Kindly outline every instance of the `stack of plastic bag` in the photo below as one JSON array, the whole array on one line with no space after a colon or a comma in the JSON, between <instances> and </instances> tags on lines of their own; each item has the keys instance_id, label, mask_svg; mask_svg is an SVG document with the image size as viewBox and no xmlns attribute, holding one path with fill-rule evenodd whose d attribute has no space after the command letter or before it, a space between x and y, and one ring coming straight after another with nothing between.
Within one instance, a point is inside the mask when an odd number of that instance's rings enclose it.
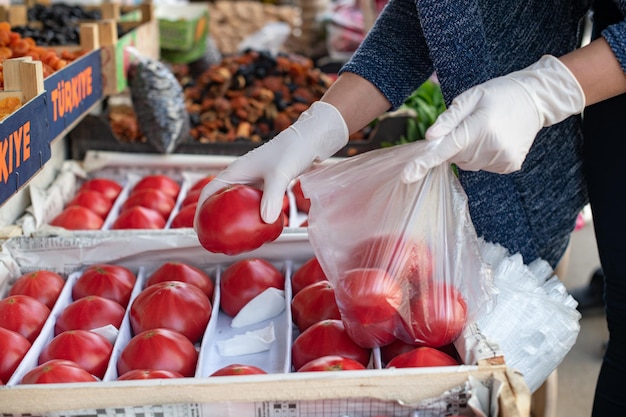
<instances>
[{"instance_id":1,"label":"stack of plastic bag","mask_svg":"<svg viewBox=\"0 0 626 417\"><path fill-rule=\"evenodd\" d=\"M510 255L506 249L499 245L481 242L481 252L484 262L491 266L493 271L494 283L498 291L497 299L494 309L487 314L479 315L476 320L480 332L489 339L497 342L504 356L507 366L520 371L523 375L530 390L535 391L560 364L576 341L580 328L580 313L576 310L577 302L567 293L566 289L547 262L541 260L537 260L528 265L524 264L520 254Z\"/></svg>"}]
</instances>

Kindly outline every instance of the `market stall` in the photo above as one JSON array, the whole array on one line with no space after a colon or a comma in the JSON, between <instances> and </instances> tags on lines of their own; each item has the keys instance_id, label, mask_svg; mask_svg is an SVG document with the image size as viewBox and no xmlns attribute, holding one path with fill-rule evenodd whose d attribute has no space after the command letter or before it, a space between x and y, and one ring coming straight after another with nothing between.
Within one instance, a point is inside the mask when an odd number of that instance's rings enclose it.
<instances>
[{"instance_id":1,"label":"market stall","mask_svg":"<svg viewBox=\"0 0 626 417\"><path fill-rule=\"evenodd\" d=\"M442 235L471 230L471 224L451 225L467 220L458 206L444 210L459 215L441 230L416 224L413 229L428 235L429 248L409 245L410 278L403 265L398 275L412 284L393 293L339 294L345 270L298 287L298 279L317 257L327 272L342 264L333 256L360 253L355 230L359 229L368 250L379 250L375 266L396 258L400 241L367 241L378 231L375 218L366 229L354 223L362 206L351 208L348 216L321 202L307 200L298 181L289 185L276 231L257 242L246 228L230 239L235 248L222 249L219 232L209 230L216 251L192 225L201 188L236 158L266 142L289 125L332 84L335 75L318 64L345 59L351 46L340 42L348 34L362 36L380 6L368 2L347 11L338 7L327 24L343 34L319 41L323 27L309 24L326 10L321 4L278 5L261 2L230 1L179 5L101 5L76 21L78 45L41 45L25 42L28 51L3 60L3 99L17 96L18 104L1 121L3 161L0 203L4 207L0 267L0 408L5 415L71 416L76 415L251 416L458 416L530 417L531 397L573 344L577 333L575 306L547 264L524 265L519 258L466 232L466 245L442 249ZM434 78L418 89L398 112L389 112L349 138L348 144L322 166L329 170L370 155L383 155L419 139L445 106ZM105 298L117 284L92 284L91 292L82 292L85 274L94 268L111 279L110 267L128 271L124 301L117 300L115 321L63 328L63 322L91 316L65 312L82 298ZM172 294L166 304L139 311L155 273L167 263L188 266L186 275L171 273L158 294ZM18 288L28 275L57 275L57 292L44 308L29 302L34 295ZM83 364L85 347L75 340L55 355L53 347L60 335L97 339L104 352L97 369ZM363 297L369 311L385 296L390 296L394 323L381 340L381 317L369 318L353 301ZM415 295L419 273L434 288L443 283L456 287L457 299L433 290L428 300L443 298L444 309L428 306ZM13 7L2 9L0 32L22 41L16 29L31 12ZM275 274L274 284L260 283L256 294L253 270L238 284L228 287L235 266L244 268L263 263L264 277ZM258 214L258 200L253 207L240 202L212 215L217 229L247 210ZM304 314L300 291L318 283L334 291L326 301L313 301ZM539 326L523 314L542 306L555 309L555 328ZM341 334L300 337L322 322ZM363 12L356 29L337 19L337 14ZM191 269L204 277L205 293L178 276L189 277ZM299 369L318 358L340 360L309 372ZM133 346L155 337L168 340L155 351ZM374 191L382 210L389 210L399 221L409 215L393 211L378 189ZM28 324L6 321L1 311L21 311ZM443 188L461 202L463 198L450 175ZM403 364L393 358L418 351L427 356ZM310 208L331 218L318 215L315 229L308 226ZM525 309L513 309L518 296L529 298ZM224 377L215 374L233 363L239 366ZM121 378L131 370L144 370L135 380ZM461 268L479 284L451 273ZM523 354L529 344L539 353L534 359ZM411 311L423 313L419 320L406 311L411 297ZM41 313L36 324L34 310L24 314L25 304ZM438 283L434 272L451 274ZM528 332L519 340L511 340L520 329ZM354 193L362 184L342 185ZM300 323L302 313L310 319L307 328ZM317 316L322 307L330 309L327 315ZM27 21L28 31L41 26ZM333 249L322 252L320 241ZM377 280L381 274L358 277ZM47 363L70 358L72 363ZM165 358L158 352L173 348ZM498 319L511 326L497 326Z\"/></svg>"}]
</instances>

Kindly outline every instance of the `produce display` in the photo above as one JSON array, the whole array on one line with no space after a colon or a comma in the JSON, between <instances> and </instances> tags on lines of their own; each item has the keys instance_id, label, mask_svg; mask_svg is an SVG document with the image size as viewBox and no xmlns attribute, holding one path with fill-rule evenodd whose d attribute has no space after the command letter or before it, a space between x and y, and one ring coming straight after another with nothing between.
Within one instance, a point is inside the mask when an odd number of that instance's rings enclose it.
<instances>
[{"instance_id":1,"label":"produce display","mask_svg":"<svg viewBox=\"0 0 626 417\"><path fill-rule=\"evenodd\" d=\"M308 106L320 98L332 83L332 78L315 67L312 60L301 55L281 53L275 56L266 51L250 50L225 57L219 62L196 74L188 64L172 64L170 68L182 87L191 127L189 133L190 140L199 143L221 143L244 142L259 144L270 139L293 123ZM114 106L109 109L108 119L112 130L120 141L131 142L145 142L151 127L138 123L136 115L137 108L134 103L132 109L127 106ZM367 139L372 130L369 126L349 136L352 141Z\"/></svg>"},{"instance_id":2,"label":"produce display","mask_svg":"<svg viewBox=\"0 0 626 417\"><path fill-rule=\"evenodd\" d=\"M216 176L210 170L199 172L184 172L180 170L163 172L149 171L95 175L85 179L77 179L75 190L60 212L55 208L50 211L44 222L49 225L75 231L86 230L171 229L192 228L197 206L197 202L203 187ZM278 237L285 227L298 227L306 214L298 210L295 204L290 207L290 190L285 196L283 202L283 214L274 225L266 225L261 219L259 214L259 191L250 187L232 187L206 201L202 211L203 215L202 227L198 229L198 234L208 251L233 254L251 250ZM226 212L238 214L224 218ZM228 207L225 211L220 209L225 203ZM215 215L212 211L220 211Z\"/></svg>"},{"instance_id":3,"label":"produce display","mask_svg":"<svg viewBox=\"0 0 626 417\"><path fill-rule=\"evenodd\" d=\"M34 60L38 60L42 62L44 78L59 70L89 51L78 49L63 49L59 51L45 47L39 44L32 38L28 37L24 37L19 33L13 30L8 22L0 22L0 64L6 59L28 56ZM0 73L0 88L4 88L4 78L3 73Z\"/></svg>"},{"instance_id":4,"label":"produce display","mask_svg":"<svg viewBox=\"0 0 626 417\"><path fill-rule=\"evenodd\" d=\"M95 9L88 10L84 7L74 4L57 3L49 5L36 4L29 8L27 13L28 25L13 26L13 30L24 37L31 37L39 46L79 45L80 41L79 24L84 21L96 21L102 18L101 10Z\"/></svg>"},{"instance_id":5,"label":"produce display","mask_svg":"<svg viewBox=\"0 0 626 417\"><path fill-rule=\"evenodd\" d=\"M289 261L273 262L257 257L248 257L229 263L200 266L174 260L160 261L133 270L118 264L96 264L78 269L62 279L64 284L59 290L57 277L50 271L42 270L26 274L13 281L10 291L22 290L45 299L57 299L51 310L32 296L7 296L0 303L0 379L6 384L35 384L55 382L84 382L160 378L209 377L294 372L312 372L423 366L453 366L461 363L444 350L421 346L399 349L382 361L373 359L383 350L359 344L350 336L341 318L337 316L332 297L314 297L297 307L299 297L307 297L308 288L318 286L329 291L328 282L321 280L302 289L293 297L289 285L298 270L309 270L303 261L290 267ZM271 335L266 346L260 349L242 335L269 330ZM48 281L57 282L54 292L41 285ZM311 322L305 327L299 328L297 316ZM222 349L222 344L231 344L229 349ZM24 285L31 280L35 285ZM288 346L291 356L284 350Z\"/></svg>"}]
</instances>

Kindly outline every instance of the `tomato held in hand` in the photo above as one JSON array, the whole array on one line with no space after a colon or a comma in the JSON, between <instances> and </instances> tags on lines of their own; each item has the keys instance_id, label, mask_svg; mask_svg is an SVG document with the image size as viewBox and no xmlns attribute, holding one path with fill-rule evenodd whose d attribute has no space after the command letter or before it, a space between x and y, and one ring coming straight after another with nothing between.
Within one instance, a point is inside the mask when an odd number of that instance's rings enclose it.
<instances>
[{"instance_id":1,"label":"tomato held in hand","mask_svg":"<svg viewBox=\"0 0 626 417\"><path fill-rule=\"evenodd\" d=\"M76 300L83 297L91 295L97 295L115 301L124 307L128 304L136 279L135 274L129 269L120 265L108 264L97 264L92 265L85 269L77 280L72 288L72 298Z\"/></svg>"},{"instance_id":2,"label":"tomato held in hand","mask_svg":"<svg viewBox=\"0 0 626 417\"><path fill-rule=\"evenodd\" d=\"M5 329L0 327L0 379L6 383L10 378L32 345L25 337L18 333L11 330Z\"/></svg>"},{"instance_id":3,"label":"tomato held in hand","mask_svg":"<svg viewBox=\"0 0 626 417\"><path fill-rule=\"evenodd\" d=\"M74 362L62 359L53 359L34 368L25 374L21 380L21 384L63 383L78 382L98 382L97 378Z\"/></svg>"},{"instance_id":4,"label":"tomato held in hand","mask_svg":"<svg viewBox=\"0 0 626 417\"><path fill-rule=\"evenodd\" d=\"M341 319L341 315L336 303L334 286L328 281L319 281L304 288L293 297L291 304L292 318L300 332L302 332L315 323L327 319Z\"/></svg>"},{"instance_id":5,"label":"tomato held in hand","mask_svg":"<svg viewBox=\"0 0 626 417\"><path fill-rule=\"evenodd\" d=\"M183 378L183 375L177 372L164 370L148 369L133 369L119 376L116 380L137 380L160 379L179 378Z\"/></svg>"},{"instance_id":6,"label":"tomato held in hand","mask_svg":"<svg viewBox=\"0 0 626 417\"><path fill-rule=\"evenodd\" d=\"M425 346L422 346L394 357L387 365L386 368L399 368L422 367L449 366L456 366L460 363L455 359L447 354L437 349Z\"/></svg>"},{"instance_id":7,"label":"tomato held in hand","mask_svg":"<svg viewBox=\"0 0 626 417\"><path fill-rule=\"evenodd\" d=\"M23 336L31 343L36 339L50 313L50 309L43 303L29 296L21 295L13 295L0 300L0 327L17 332Z\"/></svg>"},{"instance_id":8,"label":"tomato held in hand","mask_svg":"<svg viewBox=\"0 0 626 417\"><path fill-rule=\"evenodd\" d=\"M62 289L65 284L65 280L58 274L52 271L44 270L39 270L24 274L16 280L9 290L8 295L26 295L34 298L45 304L48 308L52 309Z\"/></svg>"},{"instance_id":9,"label":"tomato held in hand","mask_svg":"<svg viewBox=\"0 0 626 417\"><path fill-rule=\"evenodd\" d=\"M148 276L145 283L145 288L158 283L168 281L179 281L194 285L202 290L210 300L212 300L214 291L214 283L210 276L203 270L192 265L181 262L169 261L164 263Z\"/></svg>"},{"instance_id":10,"label":"tomato held in hand","mask_svg":"<svg viewBox=\"0 0 626 417\"><path fill-rule=\"evenodd\" d=\"M197 232L199 241L204 248L210 252L231 255L235 255L254 250L266 243L273 241L279 237L284 227L284 213L281 212L277 220L271 224L265 223L260 216L261 191L246 185L234 185L226 188L211 196L203 202L199 209L198 214Z\"/></svg>"},{"instance_id":11,"label":"tomato held in hand","mask_svg":"<svg viewBox=\"0 0 626 417\"><path fill-rule=\"evenodd\" d=\"M62 227L69 230L97 230L101 229L104 223L103 218L86 207L78 206L68 206L48 223L53 226Z\"/></svg>"},{"instance_id":12,"label":"tomato held in hand","mask_svg":"<svg viewBox=\"0 0 626 417\"><path fill-rule=\"evenodd\" d=\"M317 258L316 257L312 257L299 267L291 277L292 292L294 296L305 287L316 282L328 280Z\"/></svg>"},{"instance_id":13,"label":"tomato held in hand","mask_svg":"<svg viewBox=\"0 0 626 417\"><path fill-rule=\"evenodd\" d=\"M122 375L133 369L146 369L163 370L176 372L186 377L194 377L198 354L193 344L183 334L167 329L151 329L135 335L123 349L117 363L118 374Z\"/></svg>"},{"instance_id":14,"label":"tomato held in hand","mask_svg":"<svg viewBox=\"0 0 626 417\"><path fill-rule=\"evenodd\" d=\"M151 285L140 292L131 305L129 314L131 326L135 335L147 330L159 328L165 328L177 331L185 336L193 343L198 342L202 337L211 316L211 302L201 289L193 285L178 281L166 281Z\"/></svg>"},{"instance_id":15,"label":"tomato held in hand","mask_svg":"<svg viewBox=\"0 0 626 417\"><path fill-rule=\"evenodd\" d=\"M401 314L405 297L403 289L396 279L383 270L374 268L352 269L338 280L338 284L335 290L336 298L347 332L355 342L362 346L371 348L383 346L393 341L398 330L403 329Z\"/></svg>"},{"instance_id":16,"label":"tomato held in hand","mask_svg":"<svg viewBox=\"0 0 626 417\"><path fill-rule=\"evenodd\" d=\"M306 330L296 337L292 345L292 365L296 371L305 364L312 360L323 356L334 355L350 358L356 360L365 366L369 364L371 350L360 346L350 338L341 320L334 320L330 319L315 323Z\"/></svg>"},{"instance_id":17,"label":"tomato held in hand","mask_svg":"<svg viewBox=\"0 0 626 417\"><path fill-rule=\"evenodd\" d=\"M267 289L271 287L284 290L284 283L285 279L282 273L272 264L264 259L256 258L247 258L236 262L228 266L221 275L220 286L220 306L223 311L231 317L235 317L237 314L248 302Z\"/></svg>"},{"instance_id":18,"label":"tomato held in hand","mask_svg":"<svg viewBox=\"0 0 626 417\"><path fill-rule=\"evenodd\" d=\"M74 362L90 373L102 379L107 368L108 362L113 350L113 346L111 342L102 335L86 330L69 330L61 333L53 338L41 351L39 357L39 365L53 359L66 359Z\"/></svg>"},{"instance_id":19,"label":"tomato held in hand","mask_svg":"<svg viewBox=\"0 0 626 417\"><path fill-rule=\"evenodd\" d=\"M259 374L266 374L266 371L258 367L252 365L238 364L229 364L217 370L210 375L211 377L218 376L248 375Z\"/></svg>"},{"instance_id":20,"label":"tomato held in hand","mask_svg":"<svg viewBox=\"0 0 626 417\"><path fill-rule=\"evenodd\" d=\"M72 330L91 330L105 326L112 325L119 329L124 318L125 310L119 303L109 299L95 295L80 298L66 306L55 321L54 334L57 335L65 331Z\"/></svg>"},{"instance_id":21,"label":"tomato held in hand","mask_svg":"<svg viewBox=\"0 0 626 417\"><path fill-rule=\"evenodd\" d=\"M353 359L343 357L336 355L329 355L311 360L299 368L297 372L331 371L356 370L367 369L363 364Z\"/></svg>"}]
</instances>

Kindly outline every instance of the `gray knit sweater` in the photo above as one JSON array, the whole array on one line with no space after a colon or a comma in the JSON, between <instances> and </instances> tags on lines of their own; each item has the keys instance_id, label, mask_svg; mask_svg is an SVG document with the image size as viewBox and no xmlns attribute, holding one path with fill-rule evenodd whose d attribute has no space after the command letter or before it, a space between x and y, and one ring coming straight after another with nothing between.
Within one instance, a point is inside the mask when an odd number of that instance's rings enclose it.
<instances>
[{"instance_id":1,"label":"gray knit sweater","mask_svg":"<svg viewBox=\"0 0 626 417\"><path fill-rule=\"evenodd\" d=\"M560 56L574 49L579 43L581 21L592 2L583 0L539 0L517 1L489 0L390 0L361 46L342 70L358 74L375 84L396 108L436 70L447 103L464 90L487 80L528 66L545 54ZM485 172L460 172L460 179L469 198L470 211L477 233L488 241L500 243L514 253L521 253L527 263L539 257L546 260L554 267L565 251L578 214L588 199L582 171L582 136L579 116L540 131L521 171L507 175L498 175ZM626 72L626 23L622 22L606 29L603 33ZM626 0L616 2L622 11L626 11Z\"/></svg>"}]
</instances>

